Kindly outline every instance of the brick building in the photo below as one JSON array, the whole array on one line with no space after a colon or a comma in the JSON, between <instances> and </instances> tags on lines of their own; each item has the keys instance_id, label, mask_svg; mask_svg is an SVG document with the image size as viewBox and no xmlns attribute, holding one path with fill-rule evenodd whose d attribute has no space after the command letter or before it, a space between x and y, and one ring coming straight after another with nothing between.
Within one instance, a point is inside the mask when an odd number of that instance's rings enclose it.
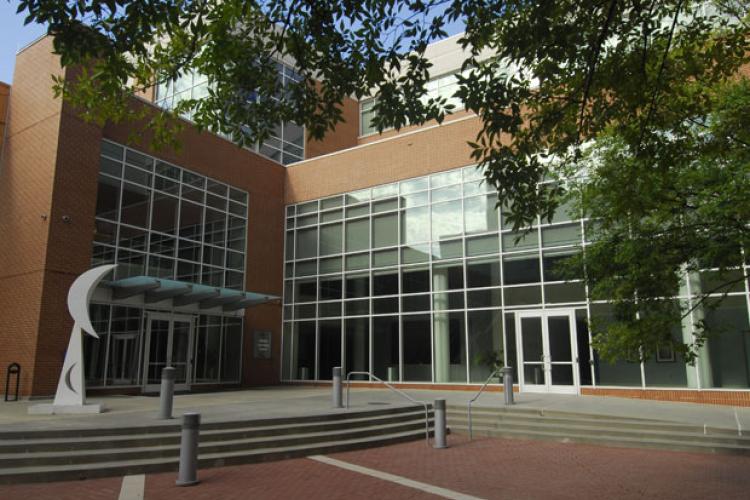
<instances>
[{"instance_id":1,"label":"brick building","mask_svg":"<svg viewBox=\"0 0 750 500\"><path fill-rule=\"evenodd\" d=\"M15 361L22 365L21 392L28 397L53 394L72 325L64 302L69 285L79 274L95 265L118 263L117 269L95 293L90 313L101 338L85 340L86 376L90 392L139 393L153 389L165 364L177 366L179 388L190 390L330 380L332 367L367 372L405 386L463 388L486 381L497 359L514 368L520 391L565 392L750 405L750 336L748 332L748 283L733 290L721 308L709 311L695 310L693 319L727 327L726 333L708 342L696 366L689 366L667 348L642 364L601 362L591 346L587 320L610 313L607 304L589 301L582 281L563 281L554 273L554 263L586 245L586 222L562 208L550 223L540 223L520 242L495 208L495 196L471 163L468 144L479 128L477 117L461 109L443 123L376 134L370 127L371 100L345 102L343 108L346 121L322 141L307 141L302 128L290 123L280 124L278 136L245 150L218 136L186 126L179 151L151 150L148 136L129 143L132 130L124 125L96 126L82 122L71 107L52 96L50 74L67 74L51 51L51 39L43 38L18 53L12 87L0 87L0 128L4 128L0 188L0 370ZM428 91L451 97L463 54L453 38L429 46L436 76ZM131 105L168 108L183 96L199 96L207 84L199 75L188 75ZM688 279L678 298L685 301L712 276L710 271ZM281 81L296 79L292 66L279 62Z\"/></svg>"}]
</instances>

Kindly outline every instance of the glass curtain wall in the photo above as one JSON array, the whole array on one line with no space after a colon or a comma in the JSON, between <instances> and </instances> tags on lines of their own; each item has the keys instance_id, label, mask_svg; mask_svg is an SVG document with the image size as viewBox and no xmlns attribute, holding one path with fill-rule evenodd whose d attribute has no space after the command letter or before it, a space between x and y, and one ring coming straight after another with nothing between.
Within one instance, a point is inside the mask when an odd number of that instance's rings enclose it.
<instances>
[{"instance_id":1,"label":"glass curtain wall","mask_svg":"<svg viewBox=\"0 0 750 500\"><path fill-rule=\"evenodd\" d=\"M303 160L305 147L304 128L292 122L281 122L268 139L250 149L284 165ZM208 96L209 88L209 83L206 77L196 72L187 72L175 80L158 85L156 89L154 103L163 108L171 110L183 100L194 99L198 100ZM290 66L277 62L278 82L281 89L301 80L301 76ZM266 98L276 100L280 99L281 91L279 95L270 96ZM192 120L192 115L188 114L182 117Z\"/></svg>"},{"instance_id":2,"label":"glass curtain wall","mask_svg":"<svg viewBox=\"0 0 750 500\"><path fill-rule=\"evenodd\" d=\"M694 310L690 320L704 318L710 324L722 325L732 332L709 342L698 365L692 368L666 349L644 363L605 362L590 348L589 319L607 320L612 310L606 303L589 302L583 280L563 280L556 264L586 246L585 222L567 206L561 207L549 223L538 220L528 232L514 233L496 206L496 195L472 166L286 207L284 322L282 380L330 379L333 365L359 371L366 366L378 377L393 381L447 383L482 383L499 360L517 368L515 311L558 308L574 309L577 332L579 376L582 386L750 388L750 333L748 329L748 282L729 291L729 300L715 311ZM691 278L676 300L689 302L690 296L711 274ZM673 335L689 335L689 328L677 329Z\"/></svg>"},{"instance_id":3,"label":"glass curtain wall","mask_svg":"<svg viewBox=\"0 0 750 500\"><path fill-rule=\"evenodd\" d=\"M244 289L246 252L248 193L228 185L110 141L102 141L92 260L92 266L117 263L114 279L143 275L235 289ZM137 386L141 384L146 321L144 308L112 304L94 304L92 308L92 319L101 336L99 340L85 335L86 378L91 387L116 386ZM240 377L242 334L242 318L200 315L196 317L193 351L193 383L237 383Z\"/></svg>"}]
</instances>

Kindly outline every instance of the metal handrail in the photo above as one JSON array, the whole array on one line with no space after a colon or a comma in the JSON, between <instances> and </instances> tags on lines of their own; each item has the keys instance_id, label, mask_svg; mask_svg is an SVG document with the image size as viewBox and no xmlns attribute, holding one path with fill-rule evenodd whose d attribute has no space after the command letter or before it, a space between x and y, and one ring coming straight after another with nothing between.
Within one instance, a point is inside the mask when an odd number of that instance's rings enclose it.
<instances>
[{"instance_id":1,"label":"metal handrail","mask_svg":"<svg viewBox=\"0 0 750 500\"><path fill-rule=\"evenodd\" d=\"M480 396L486 387L495 376L500 374L502 369L498 369L493 371L482 386L474 397L469 401L468 406L468 419L469 435L470 439L473 439L472 414L472 405Z\"/></svg>"},{"instance_id":2,"label":"metal handrail","mask_svg":"<svg viewBox=\"0 0 750 500\"><path fill-rule=\"evenodd\" d=\"M428 445L430 441L429 434L429 406L426 402L417 400L371 373L362 371L352 371L347 374L346 381L346 395L345 406L347 410L349 408L350 394L350 386L351 388L350 377L353 375L366 375L376 380L403 397L415 404L423 406L425 411L425 431L426 441Z\"/></svg>"}]
</instances>

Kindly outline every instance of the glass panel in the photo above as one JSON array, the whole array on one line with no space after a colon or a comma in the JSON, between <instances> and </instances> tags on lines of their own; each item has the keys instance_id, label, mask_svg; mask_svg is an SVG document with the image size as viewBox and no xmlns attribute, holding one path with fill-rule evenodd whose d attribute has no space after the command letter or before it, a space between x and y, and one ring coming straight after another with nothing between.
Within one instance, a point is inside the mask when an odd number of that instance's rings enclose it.
<instances>
[{"instance_id":1,"label":"glass panel","mask_svg":"<svg viewBox=\"0 0 750 500\"><path fill-rule=\"evenodd\" d=\"M467 283L468 288L500 286L500 264L497 259L487 260L481 260L475 260L467 261L466 267Z\"/></svg>"},{"instance_id":2,"label":"glass panel","mask_svg":"<svg viewBox=\"0 0 750 500\"><path fill-rule=\"evenodd\" d=\"M224 325L221 370L221 378L222 382L231 382L235 383L240 381L242 344L242 320L238 318L224 318Z\"/></svg>"},{"instance_id":3,"label":"glass panel","mask_svg":"<svg viewBox=\"0 0 750 500\"><path fill-rule=\"evenodd\" d=\"M177 198L166 195L154 193L153 210L151 224L151 229L157 231L169 234L176 234L177 224L178 207L179 203Z\"/></svg>"},{"instance_id":4,"label":"glass panel","mask_svg":"<svg viewBox=\"0 0 750 500\"><path fill-rule=\"evenodd\" d=\"M711 375L711 382L710 387L729 388L750 388L750 334L748 326L748 319L747 302L745 296L731 296L726 298L714 309L705 310L705 322L711 333L708 342L709 363Z\"/></svg>"},{"instance_id":5,"label":"glass panel","mask_svg":"<svg viewBox=\"0 0 750 500\"><path fill-rule=\"evenodd\" d=\"M541 290L541 286L524 286L522 287L506 287L504 290L504 294L505 306L537 305L542 303Z\"/></svg>"},{"instance_id":6,"label":"glass panel","mask_svg":"<svg viewBox=\"0 0 750 500\"><path fill-rule=\"evenodd\" d=\"M430 235L429 214L428 207L423 207L412 209L401 211L401 239L403 244L415 243L429 240Z\"/></svg>"},{"instance_id":7,"label":"glass panel","mask_svg":"<svg viewBox=\"0 0 750 500\"><path fill-rule=\"evenodd\" d=\"M415 268L402 268L402 293L406 294L428 292L430 291L430 282L429 269L421 267L417 267Z\"/></svg>"},{"instance_id":8,"label":"glass panel","mask_svg":"<svg viewBox=\"0 0 750 500\"><path fill-rule=\"evenodd\" d=\"M282 355L282 371L281 380L288 380L292 379L290 371L291 369L292 345L292 323L286 322L283 324L282 339L283 352Z\"/></svg>"},{"instance_id":9,"label":"glass panel","mask_svg":"<svg viewBox=\"0 0 750 500\"><path fill-rule=\"evenodd\" d=\"M369 268L369 262L370 256L368 252L363 254L352 255L346 257L346 261L345 270L349 271Z\"/></svg>"},{"instance_id":10,"label":"glass panel","mask_svg":"<svg viewBox=\"0 0 750 500\"><path fill-rule=\"evenodd\" d=\"M188 383L188 358L191 327L191 323L184 321L173 321L172 344L172 349L170 355L170 365L176 369L175 374L175 383L180 384Z\"/></svg>"},{"instance_id":11,"label":"glass panel","mask_svg":"<svg viewBox=\"0 0 750 500\"><path fill-rule=\"evenodd\" d=\"M545 228L542 229L542 241L544 246L548 247L570 245L581 245L581 226L577 223Z\"/></svg>"},{"instance_id":12,"label":"glass panel","mask_svg":"<svg viewBox=\"0 0 750 500\"><path fill-rule=\"evenodd\" d=\"M318 228L308 228L310 229L297 230L296 239L296 259L302 259L317 256L318 234Z\"/></svg>"},{"instance_id":13,"label":"glass panel","mask_svg":"<svg viewBox=\"0 0 750 500\"><path fill-rule=\"evenodd\" d=\"M551 385L574 385L573 368L572 364L553 364L551 367Z\"/></svg>"},{"instance_id":14,"label":"glass panel","mask_svg":"<svg viewBox=\"0 0 750 500\"><path fill-rule=\"evenodd\" d=\"M120 181L109 177L100 175L98 181L98 185L96 209L96 216L110 220L117 221L120 193Z\"/></svg>"},{"instance_id":15,"label":"glass panel","mask_svg":"<svg viewBox=\"0 0 750 500\"><path fill-rule=\"evenodd\" d=\"M530 283L536 283L541 281L539 261L539 255L535 252L530 254L510 255L503 256L503 270L504 284L508 285Z\"/></svg>"},{"instance_id":16,"label":"glass panel","mask_svg":"<svg viewBox=\"0 0 750 500\"><path fill-rule=\"evenodd\" d=\"M326 225L320 227L320 255L340 254L342 251L342 223Z\"/></svg>"},{"instance_id":17,"label":"glass panel","mask_svg":"<svg viewBox=\"0 0 750 500\"><path fill-rule=\"evenodd\" d=\"M152 319L150 323L149 348L147 371L149 384L156 384L160 383L162 369L168 365L169 359L168 347L169 335L169 321L161 319Z\"/></svg>"},{"instance_id":18,"label":"glass panel","mask_svg":"<svg viewBox=\"0 0 750 500\"><path fill-rule=\"evenodd\" d=\"M434 204L431 206L432 212L432 241L438 241L462 235L461 215L461 200Z\"/></svg>"},{"instance_id":19,"label":"glass panel","mask_svg":"<svg viewBox=\"0 0 750 500\"><path fill-rule=\"evenodd\" d=\"M464 322L464 312L438 312L434 313L433 330L434 359L435 371L435 382L466 382L466 352Z\"/></svg>"},{"instance_id":20,"label":"glass panel","mask_svg":"<svg viewBox=\"0 0 750 500\"><path fill-rule=\"evenodd\" d=\"M120 217L120 222L130 225L144 228L148 228L148 221L150 206L150 193L148 189L125 182L123 183L122 202Z\"/></svg>"},{"instance_id":21,"label":"glass panel","mask_svg":"<svg viewBox=\"0 0 750 500\"><path fill-rule=\"evenodd\" d=\"M197 240L202 240L203 208L199 205L183 200L182 199L180 206L180 211L179 234L182 237Z\"/></svg>"},{"instance_id":22,"label":"glass panel","mask_svg":"<svg viewBox=\"0 0 750 500\"><path fill-rule=\"evenodd\" d=\"M398 294L398 271L394 270L389 270L385 271L381 271L373 273L373 295L393 295Z\"/></svg>"},{"instance_id":23,"label":"glass panel","mask_svg":"<svg viewBox=\"0 0 750 500\"><path fill-rule=\"evenodd\" d=\"M421 381L428 382L432 380L431 340L431 323L430 314L425 315L410 315L402 317L402 333L403 339L402 343L403 357L403 381Z\"/></svg>"},{"instance_id":24,"label":"glass panel","mask_svg":"<svg viewBox=\"0 0 750 500\"><path fill-rule=\"evenodd\" d=\"M478 197L466 198L464 201L464 225L466 234L486 232L497 231L498 227L498 212L495 207L496 203L496 196L480 196Z\"/></svg>"},{"instance_id":25,"label":"glass panel","mask_svg":"<svg viewBox=\"0 0 750 500\"><path fill-rule=\"evenodd\" d=\"M525 233L519 232L512 232L503 234L502 239L503 251L505 252L525 250L536 248L539 246L537 229L531 229L530 231Z\"/></svg>"},{"instance_id":26,"label":"glass panel","mask_svg":"<svg viewBox=\"0 0 750 500\"><path fill-rule=\"evenodd\" d=\"M202 315L199 319L199 323L196 336L195 377L195 382L219 382L219 377L221 334L221 317L215 316L208 316Z\"/></svg>"},{"instance_id":27,"label":"glass panel","mask_svg":"<svg viewBox=\"0 0 750 500\"><path fill-rule=\"evenodd\" d=\"M566 316L547 316L550 359L551 362L572 362L571 339L571 334L569 318Z\"/></svg>"},{"instance_id":28,"label":"glass panel","mask_svg":"<svg viewBox=\"0 0 750 500\"><path fill-rule=\"evenodd\" d=\"M463 240L454 240L452 241L446 241L436 242L432 244L432 254L434 259L437 260L453 258L459 258L463 256Z\"/></svg>"},{"instance_id":29,"label":"glass panel","mask_svg":"<svg viewBox=\"0 0 750 500\"><path fill-rule=\"evenodd\" d=\"M330 273L341 272L342 268L342 261L341 257L336 257L334 258L320 259L319 264L320 274L326 274Z\"/></svg>"},{"instance_id":30,"label":"glass panel","mask_svg":"<svg viewBox=\"0 0 750 500\"><path fill-rule=\"evenodd\" d=\"M543 338L542 321L540 317L525 317L521 319L522 347L523 357L524 363L533 362L543 362Z\"/></svg>"},{"instance_id":31,"label":"glass panel","mask_svg":"<svg viewBox=\"0 0 750 500\"><path fill-rule=\"evenodd\" d=\"M373 267L378 267L389 266L398 264L398 250L387 250L385 251L373 252L372 257L372 263Z\"/></svg>"},{"instance_id":32,"label":"glass panel","mask_svg":"<svg viewBox=\"0 0 750 500\"><path fill-rule=\"evenodd\" d=\"M373 248L392 246L398 245L398 214L394 213L385 215L373 217L373 224L372 228L373 234L373 239L372 244Z\"/></svg>"},{"instance_id":33,"label":"glass panel","mask_svg":"<svg viewBox=\"0 0 750 500\"><path fill-rule=\"evenodd\" d=\"M482 311L471 311L467 314L468 320L468 325L470 376L470 382L483 383L495 369L501 367L503 360L502 319L500 310L484 310ZM514 343L510 348L515 351Z\"/></svg>"},{"instance_id":34,"label":"glass panel","mask_svg":"<svg viewBox=\"0 0 750 500\"><path fill-rule=\"evenodd\" d=\"M472 256L499 253L498 236L494 234L485 236L470 238L466 240L466 256Z\"/></svg>"},{"instance_id":35,"label":"glass panel","mask_svg":"<svg viewBox=\"0 0 750 500\"><path fill-rule=\"evenodd\" d=\"M369 276L363 275L365 276L347 276L346 279L345 298L353 298L368 297L370 293L369 290Z\"/></svg>"},{"instance_id":36,"label":"glass panel","mask_svg":"<svg viewBox=\"0 0 750 500\"><path fill-rule=\"evenodd\" d=\"M332 367L341 366L341 343L342 339L341 324L341 320L325 320L319 322L319 356L320 368L319 379L324 380L328 380L332 379Z\"/></svg>"},{"instance_id":37,"label":"glass panel","mask_svg":"<svg viewBox=\"0 0 750 500\"><path fill-rule=\"evenodd\" d=\"M427 244L416 244L402 249L402 264L413 264L417 263L428 262L430 257L430 246Z\"/></svg>"},{"instance_id":38,"label":"glass panel","mask_svg":"<svg viewBox=\"0 0 750 500\"><path fill-rule=\"evenodd\" d=\"M86 380L86 384L90 386L103 386L106 375L105 371L106 365L106 359L107 345L109 341L109 324L110 306L99 304L91 304L90 308L90 313L92 325L100 338L95 338L90 335L84 335L83 342Z\"/></svg>"},{"instance_id":39,"label":"glass panel","mask_svg":"<svg viewBox=\"0 0 750 500\"><path fill-rule=\"evenodd\" d=\"M594 369L597 385L610 386L641 386L641 372L639 363L629 362L622 360L611 363L600 359L597 352L594 350ZM591 304L592 323L595 329L591 334L595 336L599 331L603 331L606 327L614 318L614 314L611 306L606 304Z\"/></svg>"},{"instance_id":40,"label":"glass panel","mask_svg":"<svg viewBox=\"0 0 750 500\"><path fill-rule=\"evenodd\" d=\"M340 275L338 276L321 277L319 286L320 290L320 296L319 300L333 300L342 298L342 280Z\"/></svg>"},{"instance_id":41,"label":"glass panel","mask_svg":"<svg viewBox=\"0 0 750 500\"><path fill-rule=\"evenodd\" d=\"M392 382L399 380L399 321L398 316L388 316L386 317L377 317L373 318L373 332L372 336L373 356L373 365L372 370L375 375L380 378L387 381Z\"/></svg>"},{"instance_id":42,"label":"glass panel","mask_svg":"<svg viewBox=\"0 0 750 500\"><path fill-rule=\"evenodd\" d=\"M373 314L384 314L399 313L399 297L389 297L387 298L373 299Z\"/></svg>"},{"instance_id":43,"label":"glass panel","mask_svg":"<svg viewBox=\"0 0 750 500\"><path fill-rule=\"evenodd\" d=\"M344 373L348 373L352 371L369 371L369 318L345 319L345 362ZM351 378L355 380L369 380L367 376L356 375Z\"/></svg>"},{"instance_id":44,"label":"glass panel","mask_svg":"<svg viewBox=\"0 0 750 500\"><path fill-rule=\"evenodd\" d=\"M294 362L293 373L295 379L304 380L311 380L315 378L315 321L295 322L294 325L293 333L294 339Z\"/></svg>"},{"instance_id":45,"label":"glass panel","mask_svg":"<svg viewBox=\"0 0 750 500\"><path fill-rule=\"evenodd\" d=\"M295 293L294 302L307 302L316 300L316 278L297 280L295 282Z\"/></svg>"},{"instance_id":46,"label":"glass panel","mask_svg":"<svg viewBox=\"0 0 750 500\"><path fill-rule=\"evenodd\" d=\"M347 221L345 230L346 234L346 251L349 252L369 249L370 245L369 239L370 235L369 219L360 219L362 220L351 221Z\"/></svg>"},{"instance_id":47,"label":"glass panel","mask_svg":"<svg viewBox=\"0 0 750 500\"><path fill-rule=\"evenodd\" d=\"M411 312L430 311L430 295L425 294L423 295L416 295L406 296L402 297L402 312Z\"/></svg>"}]
</instances>

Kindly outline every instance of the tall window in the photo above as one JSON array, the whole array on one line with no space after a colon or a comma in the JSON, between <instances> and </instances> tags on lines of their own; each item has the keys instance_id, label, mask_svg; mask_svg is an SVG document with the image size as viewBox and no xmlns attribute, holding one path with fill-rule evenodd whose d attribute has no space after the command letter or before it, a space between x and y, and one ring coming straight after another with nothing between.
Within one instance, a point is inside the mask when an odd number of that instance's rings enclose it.
<instances>
[{"instance_id":1,"label":"tall window","mask_svg":"<svg viewBox=\"0 0 750 500\"><path fill-rule=\"evenodd\" d=\"M268 139L250 149L284 165L299 161L304 159L304 128L292 122L280 122ZM208 95L209 83L206 77L194 72L190 72L180 76L175 80L158 85L156 91L155 104L166 109L172 109L183 100L192 99L200 99ZM276 63L279 83L284 88L293 83L301 80L301 76L290 67L284 64ZM277 100L279 96L267 96L267 98ZM188 114L183 118L192 119L192 115Z\"/></svg>"},{"instance_id":2,"label":"tall window","mask_svg":"<svg viewBox=\"0 0 750 500\"><path fill-rule=\"evenodd\" d=\"M102 141L96 212L96 227L93 246L93 266L117 262L116 278L144 275L236 289L244 288L248 193L228 185L170 164L110 141Z\"/></svg>"}]
</instances>

